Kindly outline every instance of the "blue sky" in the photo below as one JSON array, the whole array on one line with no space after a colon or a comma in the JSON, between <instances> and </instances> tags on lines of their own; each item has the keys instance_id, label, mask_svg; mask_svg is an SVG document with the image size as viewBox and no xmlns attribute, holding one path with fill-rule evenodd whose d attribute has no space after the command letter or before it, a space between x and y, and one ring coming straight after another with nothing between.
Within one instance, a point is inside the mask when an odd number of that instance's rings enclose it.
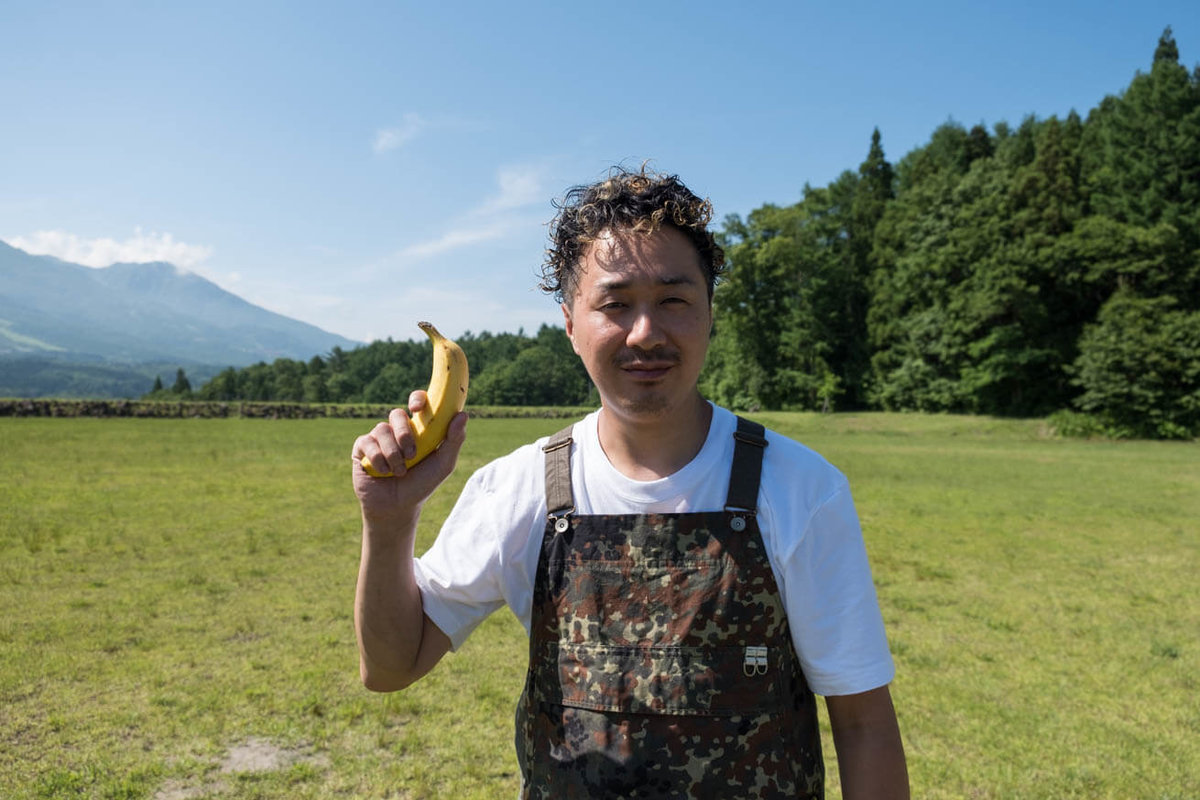
<instances>
[{"instance_id":1,"label":"blue sky","mask_svg":"<svg viewBox=\"0 0 1200 800\"><path fill-rule=\"evenodd\" d=\"M822 185L863 160L875 126L892 161L927 141L934 127L950 119L969 125L1087 111L1149 67L1158 36L1171 24L1185 66L1200 64L1200 2L817 3L813 2L393 3L223 2L5 2L0 10L0 240L97 267L115 260L171 260L264 307L358 340L420 338L415 321L429 318L447 333L534 330L543 322L561 324L561 312L535 288L554 197L619 163L674 172L715 205L717 217L799 200L804 184Z\"/></svg>"}]
</instances>

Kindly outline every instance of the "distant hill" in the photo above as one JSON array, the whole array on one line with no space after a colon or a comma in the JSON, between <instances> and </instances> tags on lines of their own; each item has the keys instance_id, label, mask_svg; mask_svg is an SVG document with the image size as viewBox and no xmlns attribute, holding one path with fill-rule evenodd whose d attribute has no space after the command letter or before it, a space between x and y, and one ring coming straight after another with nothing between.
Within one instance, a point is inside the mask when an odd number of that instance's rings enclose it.
<instances>
[{"instance_id":1,"label":"distant hill","mask_svg":"<svg viewBox=\"0 0 1200 800\"><path fill-rule=\"evenodd\" d=\"M335 348L352 349L362 344L251 304L202 277L166 263L119 264L97 269L28 253L0 242L0 396L133 396L149 390L154 374L174 375L174 368L183 366L194 379L212 375L221 368L286 358L306 360Z\"/></svg>"}]
</instances>

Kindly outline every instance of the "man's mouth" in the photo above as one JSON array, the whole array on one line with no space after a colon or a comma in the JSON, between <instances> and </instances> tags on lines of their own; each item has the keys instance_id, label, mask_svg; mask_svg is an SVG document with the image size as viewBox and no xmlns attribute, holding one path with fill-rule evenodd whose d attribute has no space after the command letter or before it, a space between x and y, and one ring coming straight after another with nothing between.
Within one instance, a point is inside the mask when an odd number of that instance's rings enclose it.
<instances>
[{"instance_id":1,"label":"man's mouth","mask_svg":"<svg viewBox=\"0 0 1200 800\"><path fill-rule=\"evenodd\" d=\"M672 365L658 365L634 364L623 367L627 374L628 374L636 379L651 380L659 378L666 374Z\"/></svg>"},{"instance_id":2,"label":"man's mouth","mask_svg":"<svg viewBox=\"0 0 1200 800\"><path fill-rule=\"evenodd\" d=\"M616 366L630 376L639 380L653 380L661 377L680 362L677 354L660 354L656 353L648 357L628 356L617 359Z\"/></svg>"}]
</instances>

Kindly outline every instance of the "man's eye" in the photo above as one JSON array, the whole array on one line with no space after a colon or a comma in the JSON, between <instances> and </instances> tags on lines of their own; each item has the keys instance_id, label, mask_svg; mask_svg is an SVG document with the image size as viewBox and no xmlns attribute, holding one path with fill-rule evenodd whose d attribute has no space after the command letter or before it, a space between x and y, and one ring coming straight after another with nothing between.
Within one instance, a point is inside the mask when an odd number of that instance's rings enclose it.
<instances>
[{"instance_id":1,"label":"man's eye","mask_svg":"<svg viewBox=\"0 0 1200 800\"><path fill-rule=\"evenodd\" d=\"M604 310L612 310L624 308L625 304L619 301L609 301L602 304L601 307Z\"/></svg>"}]
</instances>

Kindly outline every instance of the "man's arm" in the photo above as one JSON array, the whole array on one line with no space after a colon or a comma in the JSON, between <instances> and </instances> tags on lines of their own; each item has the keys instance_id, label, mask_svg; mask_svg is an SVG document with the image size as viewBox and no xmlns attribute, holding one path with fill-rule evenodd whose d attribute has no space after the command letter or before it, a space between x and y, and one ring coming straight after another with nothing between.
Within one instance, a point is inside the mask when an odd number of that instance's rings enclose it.
<instances>
[{"instance_id":1,"label":"man's arm","mask_svg":"<svg viewBox=\"0 0 1200 800\"><path fill-rule=\"evenodd\" d=\"M888 800L906 800L910 796L905 756L895 713L888 686L858 694L826 697L826 705L830 719L839 768L842 792L845 800L879 799Z\"/></svg>"},{"instance_id":2,"label":"man's arm","mask_svg":"<svg viewBox=\"0 0 1200 800\"><path fill-rule=\"evenodd\" d=\"M412 565L415 518L411 525L405 525L402 531L373 529L364 519L362 549L356 594L354 616L360 654L360 676L364 685L373 691L395 691L405 688L429 672L451 647L450 639L423 613L421 595L414 578Z\"/></svg>"},{"instance_id":3,"label":"man's arm","mask_svg":"<svg viewBox=\"0 0 1200 800\"><path fill-rule=\"evenodd\" d=\"M424 615L421 598L412 567L416 529L423 503L452 471L465 437L466 415L460 414L452 423L442 447L408 472L404 466L405 456L411 454L415 445L407 414L398 408L389 415L389 420L355 441L352 453L353 485L362 510L363 538L353 618L360 652L360 674L365 687L377 691L394 691L406 687L430 671L450 648L450 639ZM394 477L371 478L359 463L365 455L377 471L394 473ZM416 413L426 400L423 391L410 397L409 412Z\"/></svg>"}]
</instances>

